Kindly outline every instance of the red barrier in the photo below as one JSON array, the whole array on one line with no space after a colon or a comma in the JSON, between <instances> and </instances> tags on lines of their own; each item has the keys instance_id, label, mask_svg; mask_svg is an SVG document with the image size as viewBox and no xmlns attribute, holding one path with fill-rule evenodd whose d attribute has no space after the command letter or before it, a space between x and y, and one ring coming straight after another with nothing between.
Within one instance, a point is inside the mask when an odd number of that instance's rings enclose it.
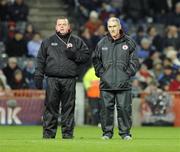
<instances>
[{"instance_id":1,"label":"red barrier","mask_svg":"<svg viewBox=\"0 0 180 152\"><path fill-rule=\"evenodd\" d=\"M171 93L174 95L173 104L174 102L173 110L175 115L175 119L174 124L176 126L180 126L180 93L178 92L176 93Z\"/></svg>"}]
</instances>

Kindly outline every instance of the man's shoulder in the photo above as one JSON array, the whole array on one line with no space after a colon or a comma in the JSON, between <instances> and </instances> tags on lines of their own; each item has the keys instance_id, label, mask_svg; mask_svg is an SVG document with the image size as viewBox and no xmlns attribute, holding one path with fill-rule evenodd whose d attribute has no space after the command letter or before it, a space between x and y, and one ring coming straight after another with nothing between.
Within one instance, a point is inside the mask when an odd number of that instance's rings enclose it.
<instances>
[{"instance_id":1,"label":"man's shoulder","mask_svg":"<svg viewBox=\"0 0 180 152\"><path fill-rule=\"evenodd\" d=\"M73 33L72 32L71 37L74 38L80 39L80 36L77 35Z\"/></svg>"},{"instance_id":2,"label":"man's shoulder","mask_svg":"<svg viewBox=\"0 0 180 152\"><path fill-rule=\"evenodd\" d=\"M48 37L43 39L43 42L46 42L51 40L55 38L56 35L54 34Z\"/></svg>"},{"instance_id":3,"label":"man's shoulder","mask_svg":"<svg viewBox=\"0 0 180 152\"><path fill-rule=\"evenodd\" d=\"M54 34L50 36L44 39L43 39L42 43L45 45L48 45L55 40L56 36L56 34Z\"/></svg>"},{"instance_id":4,"label":"man's shoulder","mask_svg":"<svg viewBox=\"0 0 180 152\"><path fill-rule=\"evenodd\" d=\"M125 36L126 41L131 47L135 48L136 47L136 43L130 36L126 35Z\"/></svg>"},{"instance_id":5,"label":"man's shoulder","mask_svg":"<svg viewBox=\"0 0 180 152\"><path fill-rule=\"evenodd\" d=\"M79 36L75 34L71 34L71 38L77 41L83 41L83 39Z\"/></svg>"},{"instance_id":6,"label":"man's shoulder","mask_svg":"<svg viewBox=\"0 0 180 152\"><path fill-rule=\"evenodd\" d=\"M109 40L107 35L106 35L102 37L98 43L98 45L103 45L101 44L107 43L108 39Z\"/></svg>"}]
</instances>

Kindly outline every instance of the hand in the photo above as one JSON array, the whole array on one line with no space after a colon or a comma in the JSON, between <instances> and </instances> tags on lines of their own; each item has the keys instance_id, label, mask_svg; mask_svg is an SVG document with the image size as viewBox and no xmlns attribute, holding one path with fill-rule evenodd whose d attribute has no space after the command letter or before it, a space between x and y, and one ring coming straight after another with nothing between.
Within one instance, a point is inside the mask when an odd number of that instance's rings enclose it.
<instances>
[{"instance_id":1,"label":"hand","mask_svg":"<svg viewBox=\"0 0 180 152\"><path fill-rule=\"evenodd\" d=\"M74 52L72 49L73 48L67 48L65 51L65 53L67 57L68 58L72 60L75 60L76 56L75 50Z\"/></svg>"},{"instance_id":2,"label":"hand","mask_svg":"<svg viewBox=\"0 0 180 152\"><path fill-rule=\"evenodd\" d=\"M42 89L43 87L43 79L41 78L35 78L34 81L35 79L35 84L37 89Z\"/></svg>"}]
</instances>

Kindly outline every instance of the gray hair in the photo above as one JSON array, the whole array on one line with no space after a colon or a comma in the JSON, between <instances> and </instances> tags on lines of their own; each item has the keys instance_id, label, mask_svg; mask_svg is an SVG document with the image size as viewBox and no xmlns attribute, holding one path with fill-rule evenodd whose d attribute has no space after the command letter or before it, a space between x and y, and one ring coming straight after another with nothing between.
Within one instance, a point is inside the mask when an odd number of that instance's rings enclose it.
<instances>
[{"instance_id":1,"label":"gray hair","mask_svg":"<svg viewBox=\"0 0 180 152\"><path fill-rule=\"evenodd\" d=\"M121 26L121 24L119 18L113 17L112 17L108 19L107 24L109 21L116 22Z\"/></svg>"}]
</instances>

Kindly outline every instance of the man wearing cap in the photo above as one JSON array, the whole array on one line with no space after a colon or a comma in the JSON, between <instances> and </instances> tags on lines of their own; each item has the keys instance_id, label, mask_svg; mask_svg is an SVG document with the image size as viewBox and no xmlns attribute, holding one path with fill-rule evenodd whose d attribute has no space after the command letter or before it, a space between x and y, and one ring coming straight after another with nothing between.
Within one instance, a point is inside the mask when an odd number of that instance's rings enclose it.
<instances>
[{"instance_id":1,"label":"man wearing cap","mask_svg":"<svg viewBox=\"0 0 180 152\"><path fill-rule=\"evenodd\" d=\"M45 74L47 77L47 84L46 93L45 106L43 118L43 138L55 138L57 130L58 122L59 110L59 106L61 103L61 130L63 139L73 139L74 119L75 97L75 92L76 78L78 75L78 65L82 64L88 61L89 57L90 57L90 53L85 43L77 36L71 33L70 23L66 17L59 17L56 22L56 33L43 41L37 56L37 64L35 72L35 82L38 89L42 89L42 82Z\"/></svg>"},{"instance_id":2,"label":"man wearing cap","mask_svg":"<svg viewBox=\"0 0 180 152\"><path fill-rule=\"evenodd\" d=\"M99 42L93 54L93 62L97 76L100 77L100 83L101 97L103 101L102 105L101 116L101 123L103 134L102 139L110 139L113 137L114 117L114 109L115 103L117 110L117 117L119 133L122 139L126 140L130 140L132 139L130 131L132 125L131 114L131 106L132 102L131 93L131 79L136 73L140 66L139 61L136 55L135 51L136 45L130 37L123 33L119 19L114 17L110 17L107 23L109 34L102 38Z\"/></svg>"}]
</instances>

